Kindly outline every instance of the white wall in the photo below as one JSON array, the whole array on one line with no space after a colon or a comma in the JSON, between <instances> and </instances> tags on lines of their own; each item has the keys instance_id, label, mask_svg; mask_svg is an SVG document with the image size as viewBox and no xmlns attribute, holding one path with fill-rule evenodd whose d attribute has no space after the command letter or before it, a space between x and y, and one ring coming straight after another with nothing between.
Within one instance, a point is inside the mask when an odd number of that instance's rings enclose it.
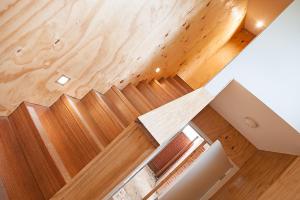
<instances>
[{"instance_id":1,"label":"white wall","mask_svg":"<svg viewBox=\"0 0 300 200\"><path fill-rule=\"evenodd\" d=\"M204 87L213 94L217 95L233 78L259 99L278 115L299 132L300 132L300 0L295 0L266 30L256 37L252 43L220 73L209 83Z\"/></svg>"},{"instance_id":2,"label":"white wall","mask_svg":"<svg viewBox=\"0 0 300 200\"><path fill-rule=\"evenodd\" d=\"M259 149L268 151L291 154L296 155L300 155L300 134L266 106L259 100L243 87L235 81L232 81L212 102L210 105L220 114L241 133L253 144ZM250 127L245 123L245 117L249 117L255 120L258 125L255 129Z\"/></svg>"},{"instance_id":3,"label":"white wall","mask_svg":"<svg viewBox=\"0 0 300 200\"><path fill-rule=\"evenodd\" d=\"M220 179L225 177L227 171L231 169L233 166L227 157L224 151L220 142L216 140L210 147L207 151L203 153L192 163L190 167L177 178L164 192L158 199L161 200L181 200L185 199L192 200L198 200L210 190Z\"/></svg>"}]
</instances>

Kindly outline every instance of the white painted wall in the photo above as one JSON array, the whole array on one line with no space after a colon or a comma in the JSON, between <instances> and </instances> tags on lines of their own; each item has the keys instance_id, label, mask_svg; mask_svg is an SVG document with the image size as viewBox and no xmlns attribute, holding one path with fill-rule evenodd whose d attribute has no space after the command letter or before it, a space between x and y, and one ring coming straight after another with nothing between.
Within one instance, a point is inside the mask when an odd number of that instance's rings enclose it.
<instances>
[{"instance_id":1,"label":"white painted wall","mask_svg":"<svg viewBox=\"0 0 300 200\"><path fill-rule=\"evenodd\" d=\"M237 81L289 124L296 129L299 134L300 130L300 0L295 0L267 29L254 39L252 43L220 73L209 83L204 87L215 96L233 79Z\"/></svg>"},{"instance_id":2,"label":"white painted wall","mask_svg":"<svg viewBox=\"0 0 300 200\"><path fill-rule=\"evenodd\" d=\"M210 190L222 177L224 178L227 174L225 173L234 167L227 157L224 151L220 142L217 141L212 144L208 150L203 153L193 162L189 168L178 177L164 192L158 199L161 200L181 200L185 199L192 200L198 200ZM211 196L215 190L210 193Z\"/></svg>"},{"instance_id":3,"label":"white painted wall","mask_svg":"<svg viewBox=\"0 0 300 200\"><path fill-rule=\"evenodd\" d=\"M241 133L253 144L259 149L262 150L296 155L300 155L300 134L266 106L258 99L238 83L233 81L211 102L211 106L220 114ZM259 127L253 128L249 127L245 122L245 117L249 117L255 120Z\"/></svg>"}]
</instances>

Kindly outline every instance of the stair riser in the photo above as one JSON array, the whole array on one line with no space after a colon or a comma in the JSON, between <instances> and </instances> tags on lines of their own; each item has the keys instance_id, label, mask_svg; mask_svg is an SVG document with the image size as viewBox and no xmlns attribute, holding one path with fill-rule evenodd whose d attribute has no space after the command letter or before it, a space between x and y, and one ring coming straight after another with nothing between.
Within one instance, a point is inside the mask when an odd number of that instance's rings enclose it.
<instances>
[{"instance_id":1,"label":"stair riser","mask_svg":"<svg viewBox=\"0 0 300 200\"><path fill-rule=\"evenodd\" d=\"M130 84L121 91L113 87L103 95L91 90L82 100L63 95L49 108L37 105L26 103L21 104L8 118L0 119L0 149L1 163L5 163L0 166L0 174L3 179L3 184L8 196L11 200L28 199L49 199L59 191L64 191L63 186L67 188L81 176L95 175L89 177L90 184L80 187L78 191L68 191L66 197L86 199L97 193L97 198L103 197L126 176L156 148L156 144L147 136L148 132L134 122L140 115L150 111L186 93L189 89L178 80L172 78L159 82L155 80L148 83L142 82L136 87ZM86 188L88 192L77 192ZM135 129L129 129L132 125ZM96 168L92 168L94 164Z\"/></svg>"}]
</instances>

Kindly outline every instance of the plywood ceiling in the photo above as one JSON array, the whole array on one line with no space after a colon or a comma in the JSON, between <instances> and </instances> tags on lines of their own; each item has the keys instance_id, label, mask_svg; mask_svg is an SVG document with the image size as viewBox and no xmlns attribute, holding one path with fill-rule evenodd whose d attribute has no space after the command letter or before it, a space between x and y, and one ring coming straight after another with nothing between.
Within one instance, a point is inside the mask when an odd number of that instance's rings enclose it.
<instances>
[{"instance_id":1,"label":"plywood ceiling","mask_svg":"<svg viewBox=\"0 0 300 200\"><path fill-rule=\"evenodd\" d=\"M193 62L179 72L178 75L190 85L194 89L205 86L205 85L222 70L251 42L254 37L254 35L246 30L241 28L241 31L237 31L231 39L210 57L206 59L203 63L198 64L194 64Z\"/></svg>"},{"instance_id":2,"label":"plywood ceiling","mask_svg":"<svg viewBox=\"0 0 300 200\"><path fill-rule=\"evenodd\" d=\"M0 4L0 115L7 115L23 101L46 105L51 105L63 92L79 99L92 89L104 92L113 84L122 87L130 81L137 81L142 79L173 74L191 60L203 60L210 55L227 41L239 25L246 12L247 0L152 0L134 0L130 1L122 0L62 0L42 1L24 0L20 1L2 0ZM70 82L63 87L54 82L63 74L71 78ZM157 75L152 70L158 66L162 68L161 73Z\"/></svg>"}]
</instances>

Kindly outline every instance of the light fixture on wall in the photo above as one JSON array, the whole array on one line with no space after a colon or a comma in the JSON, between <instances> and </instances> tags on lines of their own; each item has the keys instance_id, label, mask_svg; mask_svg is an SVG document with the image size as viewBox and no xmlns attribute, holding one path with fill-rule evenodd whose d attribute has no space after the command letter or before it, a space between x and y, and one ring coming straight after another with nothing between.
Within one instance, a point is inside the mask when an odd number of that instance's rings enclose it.
<instances>
[{"instance_id":1,"label":"light fixture on wall","mask_svg":"<svg viewBox=\"0 0 300 200\"><path fill-rule=\"evenodd\" d=\"M155 69L156 74L157 73L159 73L161 69L158 67Z\"/></svg>"},{"instance_id":2,"label":"light fixture on wall","mask_svg":"<svg viewBox=\"0 0 300 200\"><path fill-rule=\"evenodd\" d=\"M244 121L247 127L248 126L250 128L257 128L259 126L257 122L252 118L250 117L246 117L245 116Z\"/></svg>"},{"instance_id":3,"label":"light fixture on wall","mask_svg":"<svg viewBox=\"0 0 300 200\"><path fill-rule=\"evenodd\" d=\"M259 29L263 27L264 27L264 22L262 20L258 20L260 21L257 21L255 26L257 26L255 27Z\"/></svg>"},{"instance_id":4,"label":"light fixture on wall","mask_svg":"<svg viewBox=\"0 0 300 200\"><path fill-rule=\"evenodd\" d=\"M56 80L56 84L57 83L63 86L68 82L70 81L70 78L64 75L62 75Z\"/></svg>"}]
</instances>

